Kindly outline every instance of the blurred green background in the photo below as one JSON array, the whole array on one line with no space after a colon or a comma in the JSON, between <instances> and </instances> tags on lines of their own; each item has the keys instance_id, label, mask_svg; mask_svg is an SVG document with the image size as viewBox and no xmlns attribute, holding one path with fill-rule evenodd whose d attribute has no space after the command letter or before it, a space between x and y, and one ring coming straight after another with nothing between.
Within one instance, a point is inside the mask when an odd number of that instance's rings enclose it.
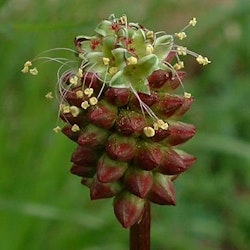
<instances>
[{"instance_id":1,"label":"blurred green background","mask_svg":"<svg viewBox=\"0 0 250 250\"><path fill-rule=\"evenodd\" d=\"M74 49L73 38L80 34L93 35L93 30L100 20L114 13L118 16L126 13L130 21L138 22L155 31L164 30L170 33L178 32L195 15L198 20L197 26L188 30L189 37L182 42L192 50L208 57L213 63L206 67L199 66L193 58L184 58L188 75L185 85L185 90L194 94L196 101L183 120L197 125L198 133L184 148L198 157L197 163L175 182L177 197L177 207L152 206L152 250L184 250L203 249L248 250L250 245L250 76L250 2L246 0L204 0L200 1L188 0L126 0L122 1L78 0L19 0L5 1L1 0L0 5L0 73L1 77L0 108L0 248L6 250L37 250L41 249L66 250L128 250L128 230L123 229L113 215L112 204L110 200L90 201L88 190L80 184L80 178L69 174L70 156L75 146L62 135L55 134L52 130L57 124L57 104L46 100L43 96L49 91L54 91L58 65L53 63L39 65L40 72L39 76L23 75L20 71L25 61L33 58L42 51L56 47L68 47ZM65 53L69 58L73 56L69 53Z\"/></svg>"}]
</instances>

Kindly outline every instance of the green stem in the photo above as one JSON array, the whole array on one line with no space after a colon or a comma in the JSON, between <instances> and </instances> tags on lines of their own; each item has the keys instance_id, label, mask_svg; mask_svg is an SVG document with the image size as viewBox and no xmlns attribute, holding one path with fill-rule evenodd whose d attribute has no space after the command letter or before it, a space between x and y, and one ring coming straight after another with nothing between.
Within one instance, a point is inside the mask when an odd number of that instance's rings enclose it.
<instances>
[{"instance_id":1,"label":"green stem","mask_svg":"<svg viewBox=\"0 0 250 250\"><path fill-rule=\"evenodd\" d=\"M143 214L141 220L130 228L130 250L150 250L150 229L151 221L150 206L150 202L146 202L145 205Z\"/></svg>"}]
</instances>

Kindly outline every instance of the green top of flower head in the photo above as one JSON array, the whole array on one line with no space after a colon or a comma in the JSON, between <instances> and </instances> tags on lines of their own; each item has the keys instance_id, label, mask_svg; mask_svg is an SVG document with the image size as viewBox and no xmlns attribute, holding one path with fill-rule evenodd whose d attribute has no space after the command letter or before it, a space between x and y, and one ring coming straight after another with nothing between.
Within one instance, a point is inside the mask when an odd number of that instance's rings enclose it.
<instances>
[{"instance_id":1,"label":"green top of flower head","mask_svg":"<svg viewBox=\"0 0 250 250\"><path fill-rule=\"evenodd\" d=\"M80 36L76 37L75 42L79 53L79 57L82 61L81 67L86 71L94 70L105 84L111 87L125 88L129 88L136 92L141 92L150 95L147 78L154 70L179 69L184 67L183 61L179 61L173 67L165 61L166 58L171 51L175 51L180 55L192 54L197 58L199 63L204 65L211 62L208 59L189 51L184 47L174 45L174 36L161 32L155 33L136 23L128 23L125 15L120 18L111 15L108 20L104 20L96 27L94 36ZM185 31L182 31L174 35L182 40L186 37ZM194 17L183 30L189 26L195 26L196 22Z\"/></svg>"}]
</instances>

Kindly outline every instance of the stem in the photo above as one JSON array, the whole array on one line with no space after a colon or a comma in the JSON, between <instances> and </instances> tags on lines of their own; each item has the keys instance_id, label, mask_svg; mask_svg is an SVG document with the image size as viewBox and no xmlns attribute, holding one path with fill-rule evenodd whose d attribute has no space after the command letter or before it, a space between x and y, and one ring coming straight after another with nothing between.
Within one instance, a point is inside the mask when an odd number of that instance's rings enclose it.
<instances>
[{"instance_id":1,"label":"stem","mask_svg":"<svg viewBox=\"0 0 250 250\"><path fill-rule=\"evenodd\" d=\"M141 220L130 228L130 250L150 250L150 227L151 223L150 206L150 202L146 202L145 205L143 214Z\"/></svg>"}]
</instances>

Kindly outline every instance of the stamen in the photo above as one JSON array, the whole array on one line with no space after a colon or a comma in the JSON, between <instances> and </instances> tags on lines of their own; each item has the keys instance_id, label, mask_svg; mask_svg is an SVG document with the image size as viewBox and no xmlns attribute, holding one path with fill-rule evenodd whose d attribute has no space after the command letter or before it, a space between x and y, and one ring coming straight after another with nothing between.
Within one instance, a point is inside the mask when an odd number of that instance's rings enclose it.
<instances>
[{"instance_id":1,"label":"stamen","mask_svg":"<svg viewBox=\"0 0 250 250\"><path fill-rule=\"evenodd\" d=\"M89 97L93 94L94 91L93 88L87 88L83 91L85 92L83 93Z\"/></svg>"},{"instance_id":2,"label":"stamen","mask_svg":"<svg viewBox=\"0 0 250 250\"><path fill-rule=\"evenodd\" d=\"M35 75L39 74L38 73L38 71L36 67L33 68L29 70L30 74Z\"/></svg>"},{"instance_id":3,"label":"stamen","mask_svg":"<svg viewBox=\"0 0 250 250\"><path fill-rule=\"evenodd\" d=\"M76 90L76 97L79 99L83 98L84 95L82 90L78 90L77 92Z\"/></svg>"},{"instance_id":4,"label":"stamen","mask_svg":"<svg viewBox=\"0 0 250 250\"><path fill-rule=\"evenodd\" d=\"M62 129L58 126L53 129L53 130L55 133L59 133L61 130Z\"/></svg>"},{"instance_id":5,"label":"stamen","mask_svg":"<svg viewBox=\"0 0 250 250\"><path fill-rule=\"evenodd\" d=\"M76 124L74 124L71 128L72 131L75 132L80 131L80 129L78 125Z\"/></svg>"},{"instance_id":6,"label":"stamen","mask_svg":"<svg viewBox=\"0 0 250 250\"><path fill-rule=\"evenodd\" d=\"M103 57L102 60L103 60L103 64L107 66L108 64L109 66L110 59L105 57Z\"/></svg>"},{"instance_id":7,"label":"stamen","mask_svg":"<svg viewBox=\"0 0 250 250\"><path fill-rule=\"evenodd\" d=\"M81 107L85 110L90 106L88 102L89 101L85 101L81 103Z\"/></svg>"},{"instance_id":8,"label":"stamen","mask_svg":"<svg viewBox=\"0 0 250 250\"><path fill-rule=\"evenodd\" d=\"M32 64L31 61L26 61L24 64L24 66L22 70L20 71L23 73L28 73L29 71L29 67L33 65Z\"/></svg>"},{"instance_id":9,"label":"stamen","mask_svg":"<svg viewBox=\"0 0 250 250\"><path fill-rule=\"evenodd\" d=\"M112 75L116 74L118 72L118 68L116 67L112 67L109 69L109 73Z\"/></svg>"},{"instance_id":10,"label":"stamen","mask_svg":"<svg viewBox=\"0 0 250 250\"><path fill-rule=\"evenodd\" d=\"M179 62L173 65L173 67L175 70L179 70L183 68L184 68L184 62L183 61L179 61Z\"/></svg>"},{"instance_id":11,"label":"stamen","mask_svg":"<svg viewBox=\"0 0 250 250\"><path fill-rule=\"evenodd\" d=\"M83 76L83 70L80 68L79 67L77 74L78 77L82 78Z\"/></svg>"},{"instance_id":12,"label":"stamen","mask_svg":"<svg viewBox=\"0 0 250 250\"><path fill-rule=\"evenodd\" d=\"M155 134L155 130L151 127L144 127L143 131L146 136L149 137L153 137Z\"/></svg>"},{"instance_id":13,"label":"stamen","mask_svg":"<svg viewBox=\"0 0 250 250\"><path fill-rule=\"evenodd\" d=\"M178 46L176 50L177 50L178 55L183 55L183 56L187 55L187 48L182 46Z\"/></svg>"},{"instance_id":14,"label":"stamen","mask_svg":"<svg viewBox=\"0 0 250 250\"><path fill-rule=\"evenodd\" d=\"M146 48L146 53L148 54L152 54L154 50L154 47L150 44L148 44Z\"/></svg>"},{"instance_id":15,"label":"stamen","mask_svg":"<svg viewBox=\"0 0 250 250\"><path fill-rule=\"evenodd\" d=\"M90 105L94 106L95 105L98 103L98 99L95 97L91 97L89 100Z\"/></svg>"},{"instance_id":16,"label":"stamen","mask_svg":"<svg viewBox=\"0 0 250 250\"><path fill-rule=\"evenodd\" d=\"M52 92L48 92L45 96L45 98L50 100L53 99L53 96Z\"/></svg>"},{"instance_id":17,"label":"stamen","mask_svg":"<svg viewBox=\"0 0 250 250\"><path fill-rule=\"evenodd\" d=\"M195 17L189 21L189 25L194 26L197 24L197 21Z\"/></svg>"},{"instance_id":18,"label":"stamen","mask_svg":"<svg viewBox=\"0 0 250 250\"><path fill-rule=\"evenodd\" d=\"M132 56L128 58L127 59L127 64L129 65L133 65L137 64L138 61L136 57Z\"/></svg>"},{"instance_id":19,"label":"stamen","mask_svg":"<svg viewBox=\"0 0 250 250\"><path fill-rule=\"evenodd\" d=\"M70 106L63 104L61 105L62 113L66 114L71 112L70 107Z\"/></svg>"},{"instance_id":20,"label":"stamen","mask_svg":"<svg viewBox=\"0 0 250 250\"><path fill-rule=\"evenodd\" d=\"M79 115L80 111L80 109L78 107L74 106L70 106L69 110L70 108L70 113L71 113L73 117L77 117Z\"/></svg>"},{"instance_id":21,"label":"stamen","mask_svg":"<svg viewBox=\"0 0 250 250\"><path fill-rule=\"evenodd\" d=\"M183 32L175 33L176 38L177 37L181 40L182 40L187 37L186 33L182 31Z\"/></svg>"},{"instance_id":22,"label":"stamen","mask_svg":"<svg viewBox=\"0 0 250 250\"><path fill-rule=\"evenodd\" d=\"M78 77L76 75L72 77L71 76L70 80L69 80L72 85L75 86L78 84Z\"/></svg>"},{"instance_id":23,"label":"stamen","mask_svg":"<svg viewBox=\"0 0 250 250\"><path fill-rule=\"evenodd\" d=\"M204 57L200 55L198 55L198 58L197 56L196 61L200 64L204 66L212 62L210 61L209 61L207 57Z\"/></svg>"},{"instance_id":24,"label":"stamen","mask_svg":"<svg viewBox=\"0 0 250 250\"><path fill-rule=\"evenodd\" d=\"M154 39L154 32L152 31L147 31L146 36L147 39Z\"/></svg>"},{"instance_id":25,"label":"stamen","mask_svg":"<svg viewBox=\"0 0 250 250\"><path fill-rule=\"evenodd\" d=\"M191 98L192 95L190 94L192 93L184 92L184 97L187 98Z\"/></svg>"}]
</instances>

